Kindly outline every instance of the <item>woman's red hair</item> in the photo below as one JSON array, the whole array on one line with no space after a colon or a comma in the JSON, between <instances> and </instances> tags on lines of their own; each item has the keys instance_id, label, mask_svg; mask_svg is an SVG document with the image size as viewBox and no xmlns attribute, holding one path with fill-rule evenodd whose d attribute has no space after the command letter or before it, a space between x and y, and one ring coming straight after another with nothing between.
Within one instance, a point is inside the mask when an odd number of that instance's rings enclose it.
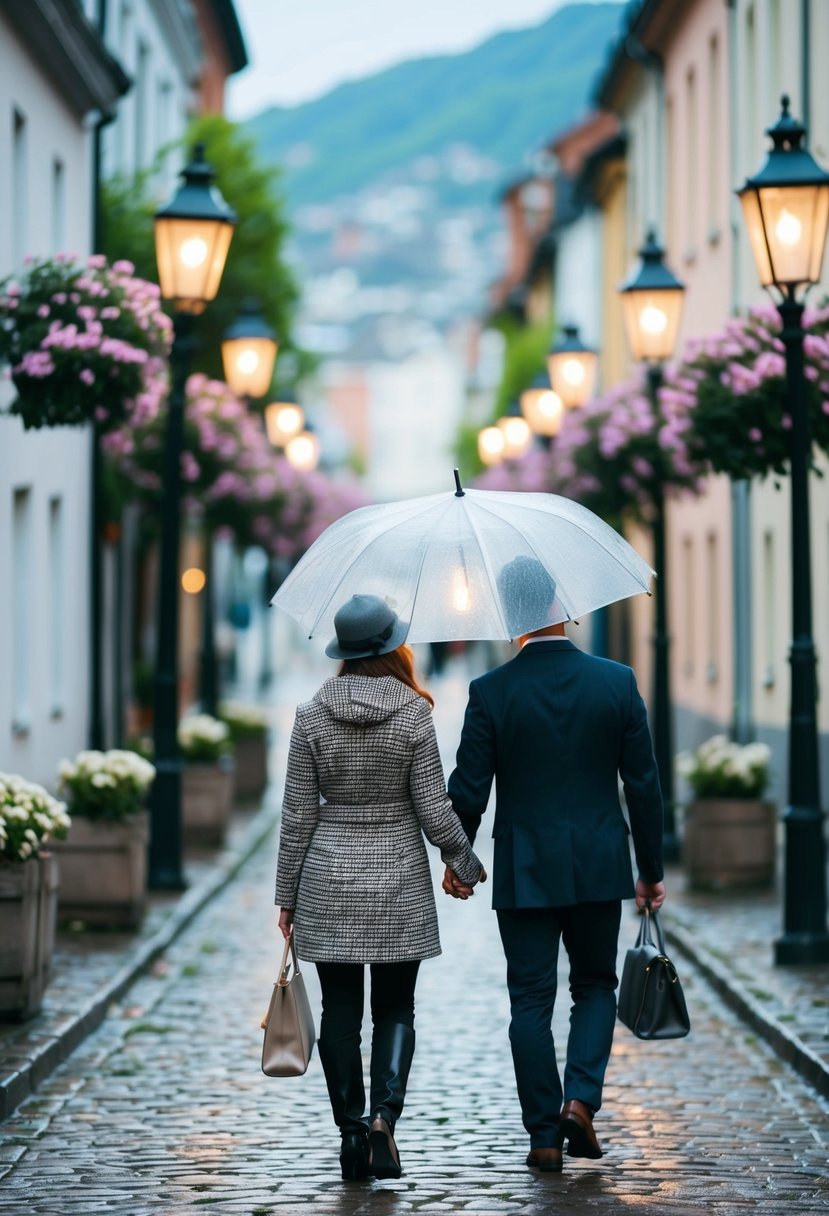
<instances>
[{"instance_id":1,"label":"woman's red hair","mask_svg":"<svg viewBox=\"0 0 829 1216\"><path fill-rule=\"evenodd\" d=\"M410 647L404 644L393 651L381 655L343 660L337 674L341 676L350 674L373 677L391 676L399 680L425 699L433 709L435 701L428 691L419 686L415 678L413 653Z\"/></svg>"}]
</instances>

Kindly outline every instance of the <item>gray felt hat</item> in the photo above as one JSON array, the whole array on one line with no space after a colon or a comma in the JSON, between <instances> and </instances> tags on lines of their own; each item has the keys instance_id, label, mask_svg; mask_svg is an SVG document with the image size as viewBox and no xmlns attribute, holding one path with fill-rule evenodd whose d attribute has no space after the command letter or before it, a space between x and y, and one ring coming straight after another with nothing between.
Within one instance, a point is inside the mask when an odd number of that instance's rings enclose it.
<instances>
[{"instance_id":1,"label":"gray felt hat","mask_svg":"<svg viewBox=\"0 0 829 1216\"><path fill-rule=\"evenodd\" d=\"M376 656L392 652L404 643L409 629L409 623L400 621L393 609L379 596L362 594L353 596L337 612L334 618L336 637L326 647L325 652L328 657L345 660Z\"/></svg>"}]
</instances>

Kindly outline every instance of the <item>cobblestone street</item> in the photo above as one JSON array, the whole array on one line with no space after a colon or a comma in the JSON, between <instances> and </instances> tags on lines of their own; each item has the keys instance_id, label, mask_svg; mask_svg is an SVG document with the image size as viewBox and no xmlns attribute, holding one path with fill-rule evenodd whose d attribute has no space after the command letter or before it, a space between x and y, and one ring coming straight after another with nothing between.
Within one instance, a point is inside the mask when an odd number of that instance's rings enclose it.
<instances>
[{"instance_id":1,"label":"cobblestone street","mask_svg":"<svg viewBox=\"0 0 829 1216\"><path fill-rule=\"evenodd\" d=\"M679 961L693 1021L692 1035L681 1043L645 1044L619 1026L598 1131L607 1154L600 1163L566 1160L563 1176L538 1176L523 1166L528 1144L520 1121L506 1031L508 1013L502 953L487 888L465 905L439 896L444 956L422 967L417 1012L418 1045L407 1104L397 1135L405 1173L400 1182L341 1183L336 1138L317 1056L303 1079L272 1080L259 1072L262 1018L278 959L272 896L275 840L259 850L233 883L207 907L94 1034L0 1129L1 1216L91 1216L116 1209L126 1216L173 1216L202 1209L255 1216L284 1212L331 1216L387 1216L407 1212L455 1212L515 1214L636 1211L660 1213L829 1212L829 1107L733 1015L687 962ZM630 910L623 919L622 948L635 936L635 918ZM439 699L438 718L456 720L458 705ZM566 1002L556 1012L559 1041L566 1037ZM319 995L312 966L305 971L315 1004Z\"/></svg>"}]
</instances>

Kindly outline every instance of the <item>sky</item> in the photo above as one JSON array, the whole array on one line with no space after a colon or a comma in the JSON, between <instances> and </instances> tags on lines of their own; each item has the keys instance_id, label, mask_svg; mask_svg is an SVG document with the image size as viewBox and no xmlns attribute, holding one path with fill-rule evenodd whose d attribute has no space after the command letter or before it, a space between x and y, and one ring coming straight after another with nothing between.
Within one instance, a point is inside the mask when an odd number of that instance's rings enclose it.
<instances>
[{"instance_id":1,"label":"sky","mask_svg":"<svg viewBox=\"0 0 829 1216\"><path fill-rule=\"evenodd\" d=\"M234 0L252 65L228 82L228 114L239 121L273 104L290 106L321 95L341 82L362 78L409 58L438 53L452 53L468 49L499 31L537 25L568 0Z\"/></svg>"}]
</instances>

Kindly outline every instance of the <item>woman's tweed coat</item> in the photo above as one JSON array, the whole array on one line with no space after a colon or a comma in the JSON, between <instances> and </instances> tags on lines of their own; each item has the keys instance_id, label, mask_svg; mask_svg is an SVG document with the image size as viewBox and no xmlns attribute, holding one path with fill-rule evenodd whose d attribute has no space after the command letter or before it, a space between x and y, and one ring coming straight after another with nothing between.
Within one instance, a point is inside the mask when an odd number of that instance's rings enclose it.
<instances>
[{"instance_id":1,"label":"woman's tweed coat","mask_svg":"<svg viewBox=\"0 0 829 1216\"><path fill-rule=\"evenodd\" d=\"M276 886L276 904L294 909L297 953L306 960L348 963L386 963L429 958L440 954L437 916L423 832L464 882L477 881L481 867L448 800L429 703L397 678L347 675L328 680L310 702L298 706L288 758Z\"/></svg>"}]
</instances>

